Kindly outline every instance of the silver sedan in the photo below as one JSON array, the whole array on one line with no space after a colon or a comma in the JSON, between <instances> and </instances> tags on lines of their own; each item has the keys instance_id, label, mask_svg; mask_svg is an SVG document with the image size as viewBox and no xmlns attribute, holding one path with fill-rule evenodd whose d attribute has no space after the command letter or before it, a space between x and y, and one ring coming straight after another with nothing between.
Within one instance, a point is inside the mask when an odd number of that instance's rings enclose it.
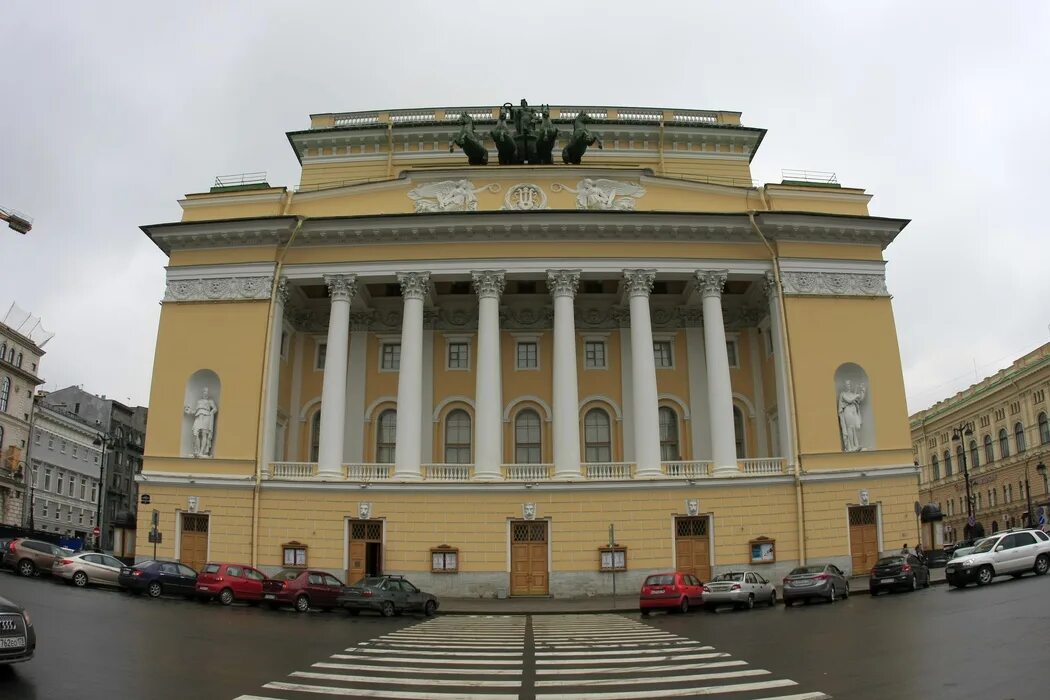
<instances>
[{"instance_id":1,"label":"silver sedan","mask_svg":"<svg viewBox=\"0 0 1050 700\"><path fill-rule=\"evenodd\" d=\"M114 586L118 585L117 579L123 564L117 559L107 554L88 552L80 552L57 557L53 566L51 574L74 584L79 587L83 587L89 584L100 584Z\"/></svg>"},{"instance_id":2,"label":"silver sedan","mask_svg":"<svg viewBox=\"0 0 1050 700\"><path fill-rule=\"evenodd\" d=\"M725 572L703 586L702 603L708 609L713 609L720 605L730 604L739 607L750 609L757 603L765 603L775 607L777 594L774 586L759 573L753 571Z\"/></svg>"}]
</instances>

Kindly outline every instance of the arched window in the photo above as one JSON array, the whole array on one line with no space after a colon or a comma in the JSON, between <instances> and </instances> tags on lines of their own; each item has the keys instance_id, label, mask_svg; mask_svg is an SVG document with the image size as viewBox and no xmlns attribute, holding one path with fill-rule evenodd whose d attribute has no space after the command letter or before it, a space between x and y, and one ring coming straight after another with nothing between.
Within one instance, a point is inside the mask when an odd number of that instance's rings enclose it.
<instances>
[{"instance_id":1,"label":"arched window","mask_svg":"<svg viewBox=\"0 0 1050 700\"><path fill-rule=\"evenodd\" d=\"M313 416L311 420L310 437L310 462L317 462L319 457L320 425L321 412L318 410Z\"/></svg>"},{"instance_id":2,"label":"arched window","mask_svg":"<svg viewBox=\"0 0 1050 700\"><path fill-rule=\"evenodd\" d=\"M6 341L0 343L0 360L2 360L6 357L7 347Z\"/></svg>"},{"instance_id":3,"label":"arched window","mask_svg":"<svg viewBox=\"0 0 1050 700\"><path fill-rule=\"evenodd\" d=\"M471 422L470 417L464 409L457 409L450 412L446 418L445 425L445 464L469 464L471 460Z\"/></svg>"},{"instance_id":4,"label":"arched window","mask_svg":"<svg viewBox=\"0 0 1050 700\"><path fill-rule=\"evenodd\" d=\"M953 472L952 460L951 453L946 449L943 455L945 474L946 477L952 476Z\"/></svg>"},{"instance_id":5,"label":"arched window","mask_svg":"<svg viewBox=\"0 0 1050 700\"><path fill-rule=\"evenodd\" d=\"M990 435L985 434L983 441L985 454L985 461L988 465L995 461L993 443Z\"/></svg>"},{"instance_id":6,"label":"arched window","mask_svg":"<svg viewBox=\"0 0 1050 700\"><path fill-rule=\"evenodd\" d=\"M959 469L962 470L966 467L966 459L965 452L961 444L956 447L956 463Z\"/></svg>"},{"instance_id":7,"label":"arched window","mask_svg":"<svg viewBox=\"0 0 1050 700\"><path fill-rule=\"evenodd\" d=\"M970 456L970 468L975 468L980 467L979 452L976 440L971 440L969 444Z\"/></svg>"},{"instance_id":8,"label":"arched window","mask_svg":"<svg viewBox=\"0 0 1050 700\"><path fill-rule=\"evenodd\" d=\"M1040 440L1040 444L1043 445L1050 443L1050 423L1048 420L1046 412L1039 412L1038 421Z\"/></svg>"},{"instance_id":9,"label":"arched window","mask_svg":"<svg viewBox=\"0 0 1050 700\"><path fill-rule=\"evenodd\" d=\"M515 464L538 464L542 462L541 425L539 415L533 410L527 409L519 412L515 419Z\"/></svg>"},{"instance_id":10,"label":"arched window","mask_svg":"<svg viewBox=\"0 0 1050 700\"><path fill-rule=\"evenodd\" d=\"M933 475L933 480L937 480L940 479L940 467L937 455L933 455L931 459L931 463Z\"/></svg>"},{"instance_id":11,"label":"arched window","mask_svg":"<svg viewBox=\"0 0 1050 700\"><path fill-rule=\"evenodd\" d=\"M15 356L16 350L14 346L9 349L8 358L9 363L14 364L15 360Z\"/></svg>"},{"instance_id":12,"label":"arched window","mask_svg":"<svg viewBox=\"0 0 1050 700\"><path fill-rule=\"evenodd\" d=\"M4 432L4 428L1 424L0 427L0 452L2 452L3 444Z\"/></svg>"},{"instance_id":13,"label":"arched window","mask_svg":"<svg viewBox=\"0 0 1050 700\"><path fill-rule=\"evenodd\" d=\"M587 412L584 421L585 461L589 463L611 462L611 437L609 416L603 409L595 408Z\"/></svg>"},{"instance_id":14,"label":"arched window","mask_svg":"<svg viewBox=\"0 0 1050 700\"><path fill-rule=\"evenodd\" d=\"M19 352L16 359L16 364L18 367L22 367L23 361L23 353Z\"/></svg>"},{"instance_id":15,"label":"arched window","mask_svg":"<svg viewBox=\"0 0 1050 700\"><path fill-rule=\"evenodd\" d=\"M387 409L381 413L377 421L376 452L376 462L382 464L394 463L395 459L396 437L396 409Z\"/></svg>"},{"instance_id":16,"label":"arched window","mask_svg":"<svg viewBox=\"0 0 1050 700\"><path fill-rule=\"evenodd\" d=\"M992 531L993 534L997 533L999 529L999 527L997 521L993 520L991 525Z\"/></svg>"},{"instance_id":17,"label":"arched window","mask_svg":"<svg viewBox=\"0 0 1050 700\"><path fill-rule=\"evenodd\" d=\"M736 454L738 459L746 458L746 446L745 431L743 415L739 407L734 406L733 411L734 427L736 447Z\"/></svg>"},{"instance_id":18,"label":"arched window","mask_svg":"<svg viewBox=\"0 0 1050 700\"><path fill-rule=\"evenodd\" d=\"M1004 429L1000 429L999 434L1000 459L1007 459L1010 455L1010 451L1008 435L1007 431Z\"/></svg>"},{"instance_id":19,"label":"arched window","mask_svg":"<svg viewBox=\"0 0 1050 700\"><path fill-rule=\"evenodd\" d=\"M1015 441L1016 448L1018 453L1023 453L1026 449L1026 444L1023 426L1021 422L1017 422L1014 427Z\"/></svg>"},{"instance_id":20,"label":"arched window","mask_svg":"<svg viewBox=\"0 0 1050 700\"><path fill-rule=\"evenodd\" d=\"M670 407L664 406L659 408L659 423L660 439L661 461L675 461L681 459L678 432L678 418L676 412Z\"/></svg>"},{"instance_id":21,"label":"arched window","mask_svg":"<svg viewBox=\"0 0 1050 700\"><path fill-rule=\"evenodd\" d=\"M0 411L7 412L10 390L10 380L7 376L0 380Z\"/></svg>"}]
</instances>

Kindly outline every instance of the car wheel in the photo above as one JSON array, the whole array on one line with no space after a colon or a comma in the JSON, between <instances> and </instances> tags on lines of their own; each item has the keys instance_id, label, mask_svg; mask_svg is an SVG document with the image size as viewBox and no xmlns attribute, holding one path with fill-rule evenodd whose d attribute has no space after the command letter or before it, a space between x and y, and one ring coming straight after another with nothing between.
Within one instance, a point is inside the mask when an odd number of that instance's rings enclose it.
<instances>
[{"instance_id":1,"label":"car wheel","mask_svg":"<svg viewBox=\"0 0 1050 700\"><path fill-rule=\"evenodd\" d=\"M679 612L683 613L687 613L689 610L689 602L687 597L683 597L678 607Z\"/></svg>"},{"instance_id":2,"label":"car wheel","mask_svg":"<svg viewBox=\"0 0 1050 700\"><path fill-rule=\"evenodd\" d=\"M834 603L837 598L835 589L833 584L830 588L830 592L827 600L830 603Z\"/></svg>"},{"instance_id":3,"label":"car wheel","mask_svg":"<svg viewBox=\"0 0 1050 700\"><path fill-rule=\"evenodd\" d=\"M1044 554L1037 557L1034 567L1034 573L1037 575L1045 575L1050 568L1050 557Z\"/></svg>"},{"instance_id":4,"label":"car wheel","mask_svg":"<svg viewBox=\"0 0 1050 700\"><path fill-rule=\"evenodd\" d=\"M360 614L360 610L355 608L346 608L347 614L352 617L356 617Z\"/></svg>"},{"instance_id":5,"label":"car wheel","mask_svg":"<svg viewBox=\"0 0 1050 700\"><path fill-rule=\"evenodd\" d=\"M849 583L847 581L845 584L843 597L844 599L849 597L850 593Z\"/></svg>"},{"instance_id":6,"label":"car wheel","mask_svg":"<svg viewBox=\"0 0 1050 700\"><path fill-rule=\"evenodd\" d=\"M221 591L219 597L219 601L225 606L229 606L234 602L235 598L233 593L231 589L226 588Z\"/></svg>"},{"instance_id":7,"label":"car wheel","mask_svg":"<svg viewBox=\"0 0 1050 700\"><path fill-rule=\"evenodd\" d=\"M918 589L918 587L917 576L913 574L911 578L911 590L914 591Z\"/></svg>"},{"instance_id":8,"label":"car wheel","mask_svg":"<svg viewBox=\"0 0 1050 700\"><path fill-rule=\"evenodd\" d=\"M32 561L25 559L18 563L18 573L24 577L32 577L36 572L36 568Z\"/></svg>"},{"instance_id":9,"label":"car wheel","mask_svg":"<svg viewBox=\"0 0 1050 700\"><path fill-rule=\"evenodd\" d=\"M650 615L650 611L647 609L640 609L640 613L642 617L647 617Z\"/></svg>"},{"instance_id":10,"label":"car wheel","mask_svg":"<svg viewBox=\"0 0 1050 700\"><path fill-rule=\"evenodd\" d=\"M791 599L785 598L784 602L785 608L789 608L794 606L795 601Z\"/></svg>"},{"instance_id":11,"label":"car wheel","mask_svg":"<svg viewBox=\"0 0 1050 700\"><path fill-rule=\"evenodd\" d=\"M749 594L748 598L745 604L745 608L749 610L754 609L755 599L753 594Z\"/></svg>"},{"instance_id":12,"label":"car wheel","mask_svg":"<svg viewBox=\"0 0 1050 700\"><path fill-rule=\"evenodd\" d=\"M770 595L769 602L769 607L775 607L777 603L777 595L775 590L773 590Z\"/></svg>"},{"instance_id":13,"label":"car wheel","mask_svg":"<svg viewBox=\"0 0 1050 700\"><path fill-rule=\"evenodd\" d=\"M385 617L392 617L395 613L395 609L393 603L389 601L384 601L382 605L380 610L381 614Z\"/></svg>"},{"instance_id":14,"label":"car wheel","mask_svg":"<svg viewBox=\"0 0 1050 700\"><path fill-rule=\"evenodd\" d=\"M72 580L73 584L79 587L84 587L88 585L88 578L86 574L82 571L78 571L73 574Z\"/></svg>"},{"instance_id":15,"label":"car wheel","mask_svg":"<svg viewBox=\"0 0 1050 700\"><path fill-rule=\"evenodd\" d=\"M298 612L303 613L308 612L310 607L310 603L308 597L305 595L299 595L295 600L295 608Z\"/></svg>"},{"instance_id":16,"label":"car wheel","mask_svg":"<svg viewBox=\"0 0 1050 700\"><path fill-rule=\"evenodd\" d=\"M424 612L425 616L430 617L434 616L436 614L437 606L434 600L428 600L425 604L424 608Z\"/></svg>"},{"instance_id":17,"label":"car wheel","mask_svg":"<svg viewBox=\"0 0 1050 700\"><path fill-rule=\"evenodd\" d=\"M982 586L988 584L994 579L994 571L991 566L985 565L980 568L977 573L977 585Z\"/></svg>"},{"instance_id":18,"label":"car wheel","mask_svg":"<svg viewBox=\"0 0 1050 700\"><path fill-rule=\"evenodd\" d=\"M162 586L159 582L155 581L149 584L147 590L150 597L155 598L159 597L163 591Z\"/></svg>"},{"instance_id":19,"label":"car wheel","mask_svg":"<svg viewBox=\"0 0 1050 700\"><path fill-rule=\"evenodd\" d=\"M880 591L877 587L869 587L869 594L874 597L878 595Z\"/></svg>"}]
</instances>

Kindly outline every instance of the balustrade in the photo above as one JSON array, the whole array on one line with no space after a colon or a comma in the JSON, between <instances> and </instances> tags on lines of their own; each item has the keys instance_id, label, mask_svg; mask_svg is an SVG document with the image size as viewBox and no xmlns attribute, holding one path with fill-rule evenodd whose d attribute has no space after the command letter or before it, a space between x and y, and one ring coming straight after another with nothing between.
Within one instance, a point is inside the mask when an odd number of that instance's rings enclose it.
<instances>
[{"instance_id":1,"label":"balustrade","mask_svg":"<svg viewBox=\"0 0 1050 700\"><path fill-rule=\"evenodd\" d=\"M346 480L355 481L363 481L386 480L390 478L394 468L394 464L386 464L372 463L370 464L343 464L344 472Z\"/></svg>"},{"instance_id":2,"label":"balustrade","mask_svg":"<svg viewBox=\"0 0 1050 700\"><path fill-rule=\"evenodd\" d=\"M504 464L501 469L505 479L511 481L542 481L551 479L553 476L554 464Z\"/></svg>"},{"instance_id":3,"label":"balustrade","mask_svg":"<svg viewBox=\"0 0 1050 700\"><path fill-rule=\"evenodd\" d=\"M473 475L473 465L467 464L456 464L432 463L422 465L422 475L424 480L439 481L470 481Z\"/></svg>"},{"instance_id":4,"label":"balustrade","mask_svg":"<svg viewBox=\"0 0 1050 700\"><path fill-rule=\"evenodd\" d=\"M585 463L581 464L583 475L587 480L629 480L632 478L635 464L631 463Z\"/></svg>"},{"instance_id":5,"label":"balustrade","mask_svg":"<svg viewBox=\"0 0 1050 700\"><path fill-rule=\"evenodd\" d=\"M705 460L683 461L679 460L662 462L662 469L665 476L680 478L701 478L710 476L711 471L713 467L713 461Z\"/></svg>"}]
</instances>

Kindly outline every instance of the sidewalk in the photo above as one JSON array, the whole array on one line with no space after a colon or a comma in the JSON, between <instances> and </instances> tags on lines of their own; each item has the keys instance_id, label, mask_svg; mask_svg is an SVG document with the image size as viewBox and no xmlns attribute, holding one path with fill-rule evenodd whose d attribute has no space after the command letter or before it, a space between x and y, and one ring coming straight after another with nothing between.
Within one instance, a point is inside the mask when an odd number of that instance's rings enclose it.
<instances>
[{"instance_id":1,"label":"sidewalk","mask_svg":"<svg viewBox=\"0 0 1050 700\"><path fill-rule=\"evenodd\" d=\"M597 596L575 599L558 599L547 597L519 597L502 599L488 598L441 598L439 613L453 615L530 615L563 614L631 613L638 611L638 596L635 592L612 596ZM852 594L868 594L868 576L857 576L850 579L850 590ZM930 569L931 586L946 583L944 568Z\"/></svg>"}]
</instances>

